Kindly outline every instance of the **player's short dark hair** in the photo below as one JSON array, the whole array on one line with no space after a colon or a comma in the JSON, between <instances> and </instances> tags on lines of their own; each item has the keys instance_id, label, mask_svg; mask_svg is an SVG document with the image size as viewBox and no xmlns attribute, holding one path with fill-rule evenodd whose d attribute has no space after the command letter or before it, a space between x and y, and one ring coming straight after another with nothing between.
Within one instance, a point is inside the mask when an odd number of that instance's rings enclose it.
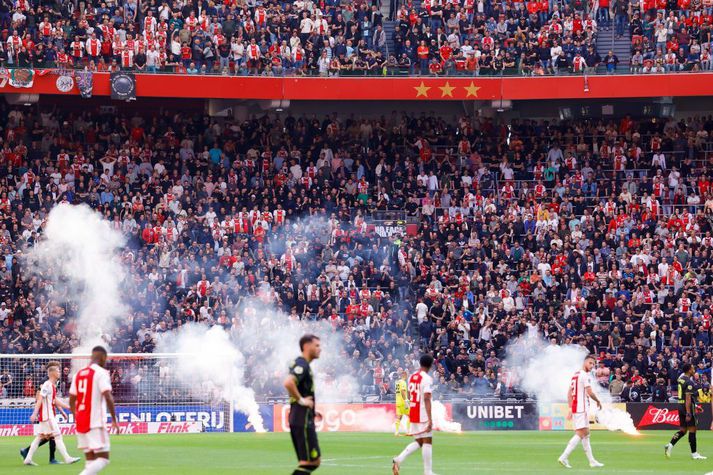
<instances>
[{"instance_id":1,"label":"player's short dark hair","mask_svg":"<svg viewBox=\"0 0 713 475\"><path fill-rule=\"evenodd\" d=\"M596 355L592 354L588 354L586 358L585 359L585 360L589 359L593 359L596 363L597 359Z\"/></svg>"},{"instance_id":2,"label":"player's short dark hair","mask_svg":"<svg viewBox=\"0 0 713 475\"><path fill-rule=\"evenodd\" d=\"M301 337L299 341L300 351L303 351L306 344L311 343L316 340L320 340L321 339L317 336L313 334L305 334L305 335Z\"/></svg>"},{"instance_id":3,"label":"player's short dark hair","mask_svg":"<svg viewBox=\"0 0 713 475\"><path fill-rule=\"evenodd\" d=\"M685 373L689 372L693 366L689 363L686 363L682 365L682 372Z\"/></svg>"},{"instance_id":4,"label":"player's short dark hair","mask_svg":"<svg viewBox=\"0 0 713 475\"><path fill-rule=\"evenodd\" d=\"M99 345L97 346L96 346L92 349L92 353L100 353L106 356L108 354L107 351L103 346Z\"/></svg>"},{"instance_id":5,"label":"player's short dark hair","mask_svg":"<svg viewBox=\"0 0 713 475\"><path fill-rule=\"evenodd\" d=\"M434 360L433 356L429 354L425 354L420 357L420 366L424 368L429 369L432 367Z\"/></svg>"}]
</instances>

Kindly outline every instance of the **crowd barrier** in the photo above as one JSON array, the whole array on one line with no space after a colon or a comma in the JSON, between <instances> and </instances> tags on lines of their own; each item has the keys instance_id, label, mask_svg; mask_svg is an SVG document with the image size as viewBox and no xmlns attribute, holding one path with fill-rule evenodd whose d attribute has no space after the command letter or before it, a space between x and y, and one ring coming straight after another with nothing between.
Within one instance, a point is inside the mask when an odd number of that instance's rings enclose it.
<instances>
[{"instance_id":1,"label":"crowd barrier","mask_svg":"<svg viewBox=\"0 0 713 475\"><path fill-rule=\"evenodd\" d=\"M229 417L230 406L221 407L202 405L159 405L150 406L130 405L117 405L117 414L121 434L185 433L204 432L251 432L255 430L243 413L235 412ZM567 418L567 404L539 404L532 402L488 401L484 402L457 402L444 404L447 418L461 424L463 431L500 430L524 430L557 431L572 430L572 423ZM392 432L395 415L394 405L389 403L371 404L341 404L319 404L318 408L323 417L317 423L317 430L321 432ZM678 406L674 403L618 403L611 406L629 412L637 428L643 430L673 430L679 426ZM29 422L31 410L25 407L0 406L0 436L13 436L32 435L38 426ZM270 432L289 432L289 405L276 403L259 405L266 430ZM709 429L712 419L710 404L701 404L697 416L699 429ZM67 435L75 434L74 422L71 416L67 421L59 415L61 431ZM592 430L606 429L592 420Z\"/></svg>"}]
</instances>

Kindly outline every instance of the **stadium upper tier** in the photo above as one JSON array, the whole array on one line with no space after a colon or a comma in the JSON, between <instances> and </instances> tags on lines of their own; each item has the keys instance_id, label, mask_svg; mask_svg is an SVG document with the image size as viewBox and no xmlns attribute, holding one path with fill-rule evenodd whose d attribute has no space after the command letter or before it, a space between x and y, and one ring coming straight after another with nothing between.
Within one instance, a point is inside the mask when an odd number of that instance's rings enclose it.
<instances>
[{"instance_id":1,"label":"stadium upper tier","mask_svg":"<svg viewBox=\"0 0 713 475\"><path fill-rule=\"evenodd\" d=\"M97 1L75 4L66 0L53 3L3 0L0 6L0 28L2 32L0 63L9 68L87 68L94 71L174 72L183 74L364 76L403 75L437 76L544 75L623 72L659 73L677 71L710 71L711 7L705 1L667 0L638 2L601 0L595 8L585 1L558 2L544 0L495 2L470 0L418 0L382 2L323 1L239 2L228 1L216 3L180 2Z\"/></svg>"}]
</instances>

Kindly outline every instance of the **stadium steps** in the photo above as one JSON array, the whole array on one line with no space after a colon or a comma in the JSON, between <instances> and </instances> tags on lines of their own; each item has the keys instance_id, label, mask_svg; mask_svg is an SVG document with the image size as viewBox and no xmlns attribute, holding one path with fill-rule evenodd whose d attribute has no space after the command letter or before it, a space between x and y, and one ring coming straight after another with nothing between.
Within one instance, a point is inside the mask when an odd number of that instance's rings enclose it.
<instances>
[{"instance_id":1,"label":"stadium steps","mask_svg":"<svg viewBox=\"0 0 713 475\"><path fill-rule=\"evenodd\" d=\"M611 49L619 59L619 63L617 71L621 73L625 73L629 71L630 60L631 56L631 38L628 24L626 27L624 37L617 39L615 38L613 24L612 27L606 30L600 29L598 33L597 42L597 51L603 60Z\"/></svg>"},{"instance_id":2,"label":"stadium steps","mask_svg":"<svg viewBox=\"0 0 713 475\"><path fill-rule=\"evenodd\" d=\"M389 16L389 0L382 0L381 7L381 12L383 16L383 27L386 34L387 42L387 55L394 54L395 48L394 50L393 34L397 21L392 21L388 20ZM413 8L418 12L421 8L421 0L412 0ZM401 5L403 2L399 0L398 5Z\"/></svg>"},{"instance_id":3,"label":"stadium steps","mask_svg":"<svg viewBox=\"0 0 713 475\"><path fill-rule=\"evenodd\" d=\"M383 22L383 26L386 36L387 55L394 54L395 48L394 50L393 33L395 29L396 21L384 20ZM387 18L386 14L383 18ZM387 6L387 13L388 11L388 4Z\"/></svg>"}]
</instances>

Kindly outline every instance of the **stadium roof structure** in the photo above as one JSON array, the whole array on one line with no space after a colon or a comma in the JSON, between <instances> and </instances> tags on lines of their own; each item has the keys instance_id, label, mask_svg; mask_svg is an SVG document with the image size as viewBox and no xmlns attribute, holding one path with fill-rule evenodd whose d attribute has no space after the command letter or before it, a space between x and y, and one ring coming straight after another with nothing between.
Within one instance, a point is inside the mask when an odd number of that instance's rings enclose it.
<instances>
[{"instance_id":1,"label":"stadium roof structure","mask_svg":"<svg viewBox=\"0 0 713 475\"><path fill-rule=\"evenodd\" d=\"M677 73L679 74L588 76L577 75L546 77L370 77L259 77L159 74L136 74L136 97L284 100L331 100L472 101L561 99L594 99L656 97L713 96L713 73ZM58 74L50 72L43 75L36 75L30 87L14 87L9 83L0 85L0 94L79 95L78 87L73 87L65 92L59 90ZM111 96L110 73L94 73L93 78L93 96Z\"/></svg>"}]
</instances>

